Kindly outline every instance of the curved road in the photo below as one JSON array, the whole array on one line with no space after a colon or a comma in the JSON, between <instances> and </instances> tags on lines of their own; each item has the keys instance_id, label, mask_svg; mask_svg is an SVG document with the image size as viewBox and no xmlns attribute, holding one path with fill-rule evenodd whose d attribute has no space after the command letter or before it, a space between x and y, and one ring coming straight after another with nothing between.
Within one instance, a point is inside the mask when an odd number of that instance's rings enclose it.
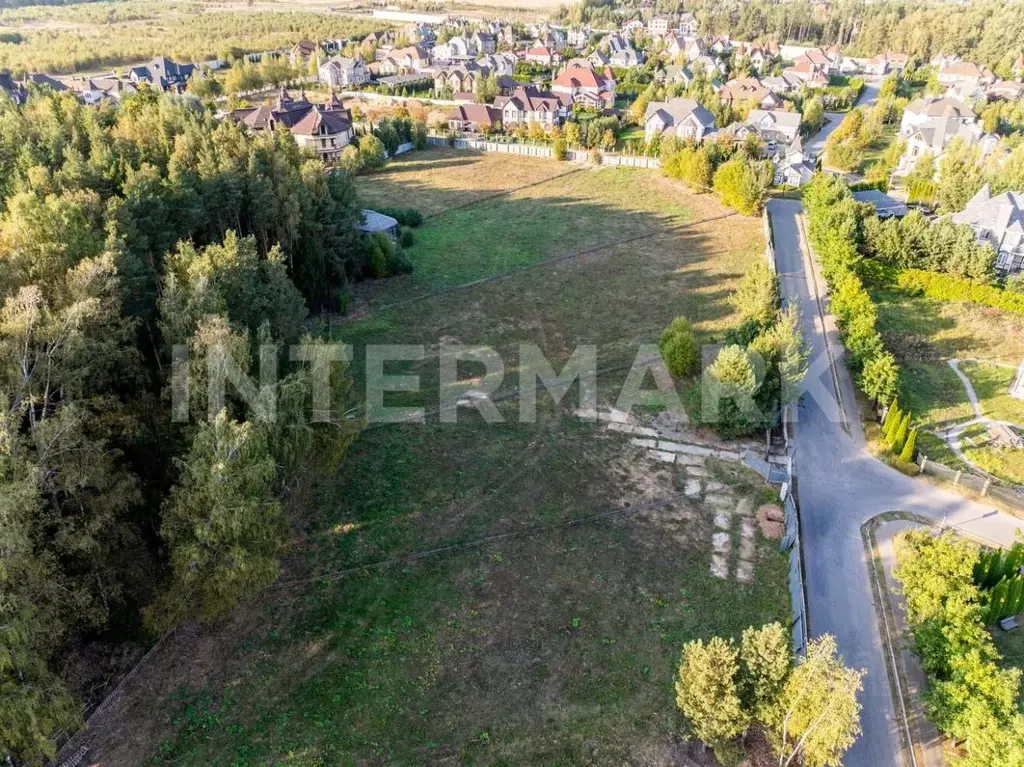
<instances>
[{"instance_id":1,"label":"curved road","mask_svg":"<svg viewBox=\"0 0 1024 767\"><path fill-rule=\"evenodd\" d=\"M877 767L903 764L899 738L900 724L895 717L860 530L861 525L873 516L889 510L908 510L946 523L978 537L1005 545L1013 542L1016 531L1024 529L1023 521L899 473L866 453L851 379L842 360L842 348L830 316L820 317L815 293L823 283L811 263L801 232L802 205L797 201L773 200L767 205L772 218L778 271L786 301L801 307L805 333L811 349L811 370L795 414L796 458L808 605L808 623L811 635L833 634L848 664L867 669L861 701L863 733L843 761L847 767ZM831 368L826 347L832 348L837 364ZM840 408L835 397L837 383L845 406Z\"/></svg>"}]
</instances>

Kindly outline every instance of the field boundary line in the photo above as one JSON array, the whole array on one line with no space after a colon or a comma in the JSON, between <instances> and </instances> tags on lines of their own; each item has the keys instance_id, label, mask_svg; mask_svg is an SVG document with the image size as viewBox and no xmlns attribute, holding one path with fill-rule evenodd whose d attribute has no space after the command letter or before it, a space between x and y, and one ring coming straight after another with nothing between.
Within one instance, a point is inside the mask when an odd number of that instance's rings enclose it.
<instances>
[{"instance_id":1,"label":"field boundary line","mask_svg":"<svg viewBox=\"0 0 1024 767\"><path fill-rule=\"evenodd\" d=\"M331 325L343 325L364 320L376 314L419 301L439 297L467 289L513 277L526 272L595 253L646 238L678 232L688 228L738 215L732 210L726 213L676 225L666 228L651 229L641 233L607 243L599 244L582 249L568 252L527 265L511 271L482 278L374 307L362 313L342 317L336 323L332 318Z\"/></svg>"}]
</instances>

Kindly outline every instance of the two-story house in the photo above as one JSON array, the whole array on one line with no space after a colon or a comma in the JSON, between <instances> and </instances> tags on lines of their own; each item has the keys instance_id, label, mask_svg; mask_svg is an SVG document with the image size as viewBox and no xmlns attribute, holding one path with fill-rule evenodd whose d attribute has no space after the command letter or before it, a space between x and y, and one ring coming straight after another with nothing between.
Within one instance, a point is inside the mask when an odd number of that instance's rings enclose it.
<instances>
[{"instance_id":1,"label":"two-story house","mask_svg":"<svg viewBox=\"0 0 1024 767\"><path fill-rule=\"evenodd\" d=\"M334 56L319 67L319 77L320 81L332 88L346 88L360 86L370 81L370 72L359 55L355 57Z\"/></svg>"},{"instance_id":2,"label":"two-story house","mask_svg":"<svg viewBox=\"0 0 1024 767\"><path fill-rule=\"evenodd\" d=\"M684 98L677 98L664 102L650 102L644 116L645 139L648 143L658 136L673 136L683 139L701 141L716 131L714 116L694 99Z\"/></svg>"},{"instance_id":3,"label":"two-story house","mask_svg":"<svg viewBox=\"0 0 1024 767\"><path fill-rule=\"evenodd\" d=\"M522 86L517 88L508 96L500 96L494 100L494 107L500 111L502 123L506 129L537 123L548 131L555 125L561 123L565 117L567 104L554 94L542 92L531 86Z\"/></svg>"},{"instance_id":4,"label":"two-story house","mask_svg":"<svg viewBox=\"0 0 1024 767\"><path fill-rule=\"evenodd\" d=\"M1014 274L1024 271L1024 192L1006 192L993 198L989 185L985 184L968 203L964 210L951 216L953 222L970 225L974 229L979 243L990 243L997 253L996 268L1001 274Z\"/></svg>"}]
</instances>

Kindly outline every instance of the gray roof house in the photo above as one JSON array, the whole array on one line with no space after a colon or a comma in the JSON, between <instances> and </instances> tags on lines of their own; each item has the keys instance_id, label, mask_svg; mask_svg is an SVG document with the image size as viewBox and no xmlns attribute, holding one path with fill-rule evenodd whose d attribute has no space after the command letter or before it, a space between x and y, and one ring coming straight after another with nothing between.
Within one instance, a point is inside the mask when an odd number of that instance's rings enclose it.
<instances>
[{"instance_id":1,"label":"gray roof house","mask_svg":"<svg viewBox=\"0 0 1024 767\"><path fill-rule=\"evenodd\" d=\"M129 79L136 84L144 82L161 91L183 91L189 79L197 68L192 64L179 64L166 57L157 57L147 64L132 67L129 72Z\"/></svg>"},{"instance_id":2,"label":"gray roof house","mask_svg":"<svg viewBox=\"0 0 1024 767\"><path fill-rule=\"evenodd\" d=\"M950 216L954 222L969 225L974 229L979 242L991 244L997 252L996 269L1005 275L1024 271L1024 192L1006 192L993 198L989 185L985 184L968 203L964 210Z\"/></svg>"},{"instance_id":3,"label":"gray roof house","mask_svg":"<svg viewBox=\"0 0 1024 767\"><path fill-rule=\"evenodd\" d=\"M645 138L649 142L658 136L675 136L685 139L701 140L716 131L714 116L694 99L684 98L677 98L664 102L652 102L648 105L644 120Z\"/></svg>"},{"instance_id":4,"label":"gray roof house","mask_svg":"<svg viewBox=\"0 0 1024 767\"><path fill-rule=\"evenodd\" d=\"M768 141L778 141L791 142L795 140L799 134L801 115L795 112L769 111L753 109L748 114L745 124L755 130Z\"/></svg>"},{"instance_id":5,"label":"gray roof house","mask_svg":"<svg viewBox=\"0 0 1024 767\"><path fill-rule=\"evenodd\" d=\"M369 236L378 232L382 232L393 239L397 238L398 230L398 222L396 219L386 215L369 209L362 209L362 221L357 226L357 230Z\"/></svg>"},{"instance_id":6,"label":"gray roof house","mask_svg":"<svg viewBox=\"0 0 1024 767\"><path fill-rule=\"evenodd\" d=\"M902 217L908 213L908 207L905 202L896 199L876 189L870 189L853 192L853 196L857 201L871 204L879 218Z\"/></svg>"}]
</instances>

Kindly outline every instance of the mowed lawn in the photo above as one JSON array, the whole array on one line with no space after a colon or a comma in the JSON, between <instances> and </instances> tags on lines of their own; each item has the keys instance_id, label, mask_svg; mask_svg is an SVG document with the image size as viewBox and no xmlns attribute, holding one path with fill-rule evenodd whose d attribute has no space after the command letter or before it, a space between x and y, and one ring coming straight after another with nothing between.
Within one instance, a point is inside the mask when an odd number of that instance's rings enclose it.
<instances>
[{"instance_id":1,"label":"mowed lawn","mask_svg":"<svg viewBox=\"0 0 1024 767\"><path fill-rule=\"evenodd\" d=\"M93 756L106 765L157 763L198 765L471 764L501 765L676 764L687 751L686 733L674 702L673 675L684 642L788 617L787 562L775 543L758 537L752 584L711 575L712 494L758 504L774 495L756 474L735 465L711 462L701 469L657 463L625 437L574 417L576 387L559 406L542 393L536 423L519 423L516 387L519 343L536 344L557 367L580 342L598 345L601 399L610 403L639 344L656 342L660 329L677 313L692 317L704 339L718 340L736 317L729 298L745 268L764 253L759 220L730 215L709 196L694 196L655 172L586 171L506 196L494 197L430 218L411 252L425 282L450 287L334 327L336 337L356 347L355 379L361 384L360 355L370 343L423 344L428 360L394 368L422 374L424 393L402 398L429 408L436 393L436 361L428 358L442 344L493 345L505 360L507 397L496 401L503 423L486 425L475 413L460 411L458 422L374 426L363 433L336 472L304 487L288 509L296 535L279 584L214 626L186 628L160 651L123 697ZM425 201L450 193L450 174L465 172L452 152L424 152L402 164L445 162L413 182ZM619 226L652 233L571 258L544 262L584 241L614 243ZM564 222L544 209L544 199L567 215L575 209L602 209L611 227ZM459 229L475 242L468 266L428 244L453 241ZM407 286L396 279L373 286L380 306L410 298ZM537 256L509 264L506 233L509 227ZM449 262L439 274L497 278L462 288L456 278L428 276L430 259ZM420 207L398 172L389 180L394 196ZM703 495L685 498L681 490L697 475L705 482ZM383 175L360 180L382 194ZM473 210L486 225L469 227Z\"/></svg>"}]
</instances>

